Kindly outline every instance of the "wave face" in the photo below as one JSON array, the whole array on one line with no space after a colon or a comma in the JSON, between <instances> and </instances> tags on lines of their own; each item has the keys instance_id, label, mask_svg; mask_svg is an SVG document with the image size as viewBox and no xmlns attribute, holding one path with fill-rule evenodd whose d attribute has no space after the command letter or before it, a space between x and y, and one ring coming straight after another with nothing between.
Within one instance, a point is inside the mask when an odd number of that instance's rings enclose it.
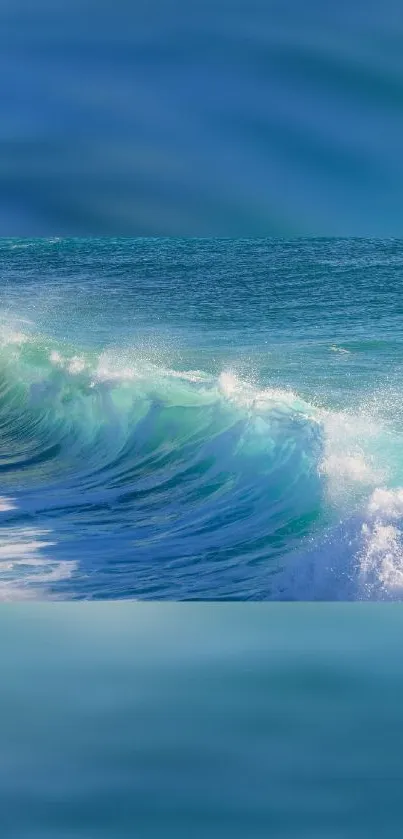
<instances>
[{"instance_id":1,"label":"wave face","mask_svg":"<svg viewBox=\"0 0 403 839\"><path fill-rule=\"evenodd\" d=\"M4 275L0 332L0 596L4 599L21 597L227 599L401 599L403 592L403 445L400 391L403 337L396 308L403 255L403 243L366 241L84 240L2 240L0 251Z\"/></svg>"}]
</instances>

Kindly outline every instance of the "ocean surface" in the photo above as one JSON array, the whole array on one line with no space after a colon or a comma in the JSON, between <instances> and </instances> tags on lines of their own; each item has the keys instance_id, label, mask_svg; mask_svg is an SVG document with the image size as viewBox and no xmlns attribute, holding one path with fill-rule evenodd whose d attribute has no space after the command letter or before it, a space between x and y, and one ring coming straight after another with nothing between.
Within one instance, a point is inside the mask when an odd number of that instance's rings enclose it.
<instances>
[{"instance_id":1,"label":"ocean surface","mask_svg":"<svg viewBox=\"0 0 403 839\"><path fill-rule=\"evenodd\" d=\"M111 599L379 600L403 598L403 438L402 429L403 313L402 297L403 241L358 239L52 239L0 239L0 598Z\"/></svg>"}]
</instances>

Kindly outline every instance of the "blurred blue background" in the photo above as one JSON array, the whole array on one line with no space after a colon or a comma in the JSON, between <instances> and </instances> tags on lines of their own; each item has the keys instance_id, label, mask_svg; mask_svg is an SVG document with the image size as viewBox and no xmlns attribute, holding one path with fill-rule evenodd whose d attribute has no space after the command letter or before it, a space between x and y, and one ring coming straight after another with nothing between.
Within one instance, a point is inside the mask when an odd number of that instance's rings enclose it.
<instances>
[{"instance_id":1,"label":"blurred blue background","mask_svg":"<svg viewBox=\"0 0 403 839\"><path fill-rule=\"evenodd\" d=\"M56 0L5 0L0 8L0 235L110 234L153 235L400 235L402 224L403 157L403 16L396 0L325 3L314 0L243 0L148 1Z\"/></svg>"},{"instance_id":2,"label":"blurred blue background","mask_svg":"<svg viewBox=\"0 0 403 839\"><path fill-rule=\"evenodd\" d=\"M403 716L402 611L400 607L290 604L275 608L257 604L94 604L66 604L3 605L0 614L0 652L2 667L0 690L0 835L22 839L114 839L174 837L178 839L294 837L298 839L401 837Z\"/></svg>"}]
</instances>

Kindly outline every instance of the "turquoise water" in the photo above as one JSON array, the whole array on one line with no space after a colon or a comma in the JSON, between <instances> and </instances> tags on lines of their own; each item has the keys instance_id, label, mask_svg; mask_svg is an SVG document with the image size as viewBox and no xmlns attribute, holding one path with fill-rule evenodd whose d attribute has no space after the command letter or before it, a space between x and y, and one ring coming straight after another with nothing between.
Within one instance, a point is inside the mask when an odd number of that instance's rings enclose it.
<instances>
[{"instance_id":1,"label":"turquoise water","mask_svg":"<svg viewBox=\"0 0 403 839\"><path fill-rule=\"evenodd\" d=\"M0 649L2 668L0 691L0 822L3 835L27 839L117 839L174 837L178 839L217 837L264 839L269 835L285 839L347 839L381 836L393 839L401 835L402 733L403 729L402 614L400 606L324 604L245 604L68 603L64 604L3 604L0 613Z\"/></svg>"},{"instance_id":2,"label":"turquoise water","mask_svg":"<svg viewBox=\"0 0 403 839\"><path fill-rule=\"evenodd\" d=\"M274 599L307 600L401 599L403 591L403 454L401 381L403 346L401 287L403 244L400 240L320 239L37 239L3 239L0 243L1 290L0 295L0 588L2 598Z\"/></svg>"}]
</instances>

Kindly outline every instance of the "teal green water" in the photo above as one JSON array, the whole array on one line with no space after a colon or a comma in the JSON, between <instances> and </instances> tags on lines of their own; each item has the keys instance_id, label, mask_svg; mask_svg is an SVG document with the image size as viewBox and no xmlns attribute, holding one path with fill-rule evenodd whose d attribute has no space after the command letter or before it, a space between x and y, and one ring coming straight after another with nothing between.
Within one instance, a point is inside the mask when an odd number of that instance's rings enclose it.
<instances>
[{"instance_id":1,"label":"teal green water","mask_svg":"<svg viewBox=\"0 0 403 839\"><path fill-rule=\"evenodd\" d=\"M401 287L403 244L400 240L320 239L37 239L3 239L0 243L0 580L2 597L62 598L345 600L401 598L403 581L403 454L401 381L403 350Z\"/></svg>"},{"instance_id":2,"label":"teal green water","mask_svg":"<svg viewBox=\"0 0 403 839\"><path fill-rule=\"evenodd\" d=\"M393 839L401 835L401 813L403 682L401 644L403 626L400 606L300 604L68 604L3 605L0 611L0 649L2 668L0 691L0 823L3 835L24 839L120 839L165 837L205 839L210 836L232 839L276 837L280 839L346 839L377 836Z\"/></svg>"}]
</instances>

